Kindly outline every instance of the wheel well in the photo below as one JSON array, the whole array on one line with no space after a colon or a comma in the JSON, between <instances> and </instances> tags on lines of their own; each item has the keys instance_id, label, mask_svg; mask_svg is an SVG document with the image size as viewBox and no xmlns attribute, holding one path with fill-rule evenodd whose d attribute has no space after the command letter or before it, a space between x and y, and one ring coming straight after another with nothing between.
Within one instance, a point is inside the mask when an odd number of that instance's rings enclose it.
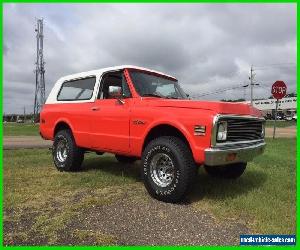
<instances>
[{"instance_id":1,"label":"wheel well","mask_svg":"<svg viewBox=\"0 0 300 250\"><path fill-rule=\"evenodd\" d=\"M188 141L182 132L175 127L174 127L170 125L162 124L163 125L159 125L151 129L148 133L144 141L143 147L142 150L144 151L145 148L149 142L156 138L163 136L173 136L178 138L182 140L189 148L191 151L190 145Z\"/></svg>"},{"instance_id":2,"label":"wheel well","mask_svg":"<svg viewBox=\"0 0 300 250\"><path fill-rule=\"evenodd\" d=\"M70 126L66 123L64 122L59 122L55 127L54 131L54 135L55 137L56 133L60 131L60 130L64 130L66 129L71 130Z\"/></svg>"}]
</instances>

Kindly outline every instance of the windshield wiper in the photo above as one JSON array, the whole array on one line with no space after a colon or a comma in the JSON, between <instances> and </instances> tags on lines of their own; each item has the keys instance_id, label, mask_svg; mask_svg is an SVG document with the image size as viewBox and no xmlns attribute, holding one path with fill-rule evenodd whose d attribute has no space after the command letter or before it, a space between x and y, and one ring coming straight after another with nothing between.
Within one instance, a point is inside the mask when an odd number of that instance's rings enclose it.
<instances>
[{"instance_id":1,"label":"windshield wiper","mask_svg":"<svg viewBox=\"0 0 300 250\"><path fill-rule=\"evenodd\" d=\"M151 93L145 93L147 94L143 94L142 97L154 97L163 98L163 97L157 94Z\"/></svg>"},{"instance_id":2,"label":"windshield wiper","mask_svg":"<svg viewBox=\"0 0 300 250\"><path fill-rule=\"evenodd\" d=\"M178 97L170 96L165 97L168 99L180 99Z\"/></svg>"}]
</instances>

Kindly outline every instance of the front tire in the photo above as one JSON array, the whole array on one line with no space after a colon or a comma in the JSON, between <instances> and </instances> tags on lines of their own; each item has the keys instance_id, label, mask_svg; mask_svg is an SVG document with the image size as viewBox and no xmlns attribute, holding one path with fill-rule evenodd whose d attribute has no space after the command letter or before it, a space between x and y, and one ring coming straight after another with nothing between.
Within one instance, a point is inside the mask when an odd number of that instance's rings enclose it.
<instances>
[{"instance_id":1,"label":"front tire","mask_svg":"<svg viewBox=\"0 0 300 250\"><path fill-rule=\"evenodd\" d=\"M143 163L142 174L145 186L150 195L155 198L162 201L175 203L183 199L189 190L196 175L196 166L191 152L187 145L183 141L178 138L169 136L165 136L152 140L146 147L143 153L142 160Z\"/></svg>"},{"instance_id":2,"label":"front tire","mask_svg":"<svg viewBox=\"0 0 300 250\"><path fill-rule=\"evenodd\" d=\"M55 136L53 145L52 152L54 163L56 167L59 171L77 171L81 169L82 162L84 158L84 154L83 150L78 147L77 146L74 139L71 131L69 130L62 130L58 132L57 132Z\"/></svg>"},{"instance_id":3,"label":"front tire","mask_svg":"<svg viewBox=\"0 0 300 250\"><path fill-rule=\"evenodd\" d=\"M241 162L239 163L235 163L227 165L219 166L209 166L205 165L204 167L207 173L212 176L215 177L230 179L236 179L242 175L246 169L247 163Z\"/></svg>"}]
</instances>

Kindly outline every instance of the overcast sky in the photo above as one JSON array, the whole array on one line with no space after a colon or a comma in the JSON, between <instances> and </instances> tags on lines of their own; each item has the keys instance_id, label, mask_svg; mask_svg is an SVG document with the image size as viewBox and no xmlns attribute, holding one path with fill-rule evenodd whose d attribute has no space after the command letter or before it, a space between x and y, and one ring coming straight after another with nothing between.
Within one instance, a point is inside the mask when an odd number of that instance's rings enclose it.
<instances>
[{"instance_id":1,"label":"overcast sky","mask_svg":"<svg viewBox=\"0 0 300 250\"><path fill-rule=\"evenodd\" d=\"M296 88L296 4L127 4L4 4L3 58L4 62L4 113L22 113L24 105L28 113L33 111L35 80L34 69L36 42L35 32L36 18L44 17L44 46L46 90L46 96L58 78L65 75L105 67L126 64L132 64L165 72L178 78L181 85L186 92L196 96L206 95L200 99L215 100L244 98L249 99L249 88L236 88L232 90L223 90L249 83L250 66L254 65L258 86L254 89L255 98L269 97L272 83L277 80L284 80L288 86L288 92L294 92Z\"/></svg>"}]
</instances>

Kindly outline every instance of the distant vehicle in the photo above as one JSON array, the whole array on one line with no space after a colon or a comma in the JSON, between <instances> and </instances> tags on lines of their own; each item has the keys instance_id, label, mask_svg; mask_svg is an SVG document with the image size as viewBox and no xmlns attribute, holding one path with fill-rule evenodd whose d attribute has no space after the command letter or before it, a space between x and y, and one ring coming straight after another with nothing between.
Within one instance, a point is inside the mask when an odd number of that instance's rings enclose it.
<instances>
[{"instance_id":1,"label":"distant vehicle","mask_svg":"<svg viewBox=\"0 0 300 250\"><path fill-rule=\"evenodd\" d=\"M272 120L274 117L270 114L269 113L267 114L263 117L267 120Z\"/></svg>"},{"instance_id":2,"label":"distant vehicle","mask_svg":"<svg viewBox=\"0 0 300 250\"><path fill-rule=\"evenodd\" d=\"M279 113L278 115L277 113L277 120L285 120L285 115L283 113Z\"/></svg>"},{"instance_id":3,"label":"distant vehicle","mask_svg":"<svg viewBox=\"0 0 300 250\"><path fill-rule=\"evenodd\" d=\"M297 120L297 114L294 114L293 118L292 116L292 120L298 121Z\"/></svg>"},{"instance_id":4,"label":"distant vehicle","mask_svg":"<svg viewBox=\"0 0 300 250\"><path fill-rule=\"evenodd\" d=\"M23 123L25 122L21 119L17 119L17 123Z\"/></svg>"},{"instance_id":5,"label":"distant vehicle","mask_svg":"<svg viewBox=\"0 0 300 250\"><path fill-rule=\"evenodd\" d=\"M285 120L288 121L292 121L293 119L293 117L291 116L286 116Z\"/></svg>"}]
</instances>

